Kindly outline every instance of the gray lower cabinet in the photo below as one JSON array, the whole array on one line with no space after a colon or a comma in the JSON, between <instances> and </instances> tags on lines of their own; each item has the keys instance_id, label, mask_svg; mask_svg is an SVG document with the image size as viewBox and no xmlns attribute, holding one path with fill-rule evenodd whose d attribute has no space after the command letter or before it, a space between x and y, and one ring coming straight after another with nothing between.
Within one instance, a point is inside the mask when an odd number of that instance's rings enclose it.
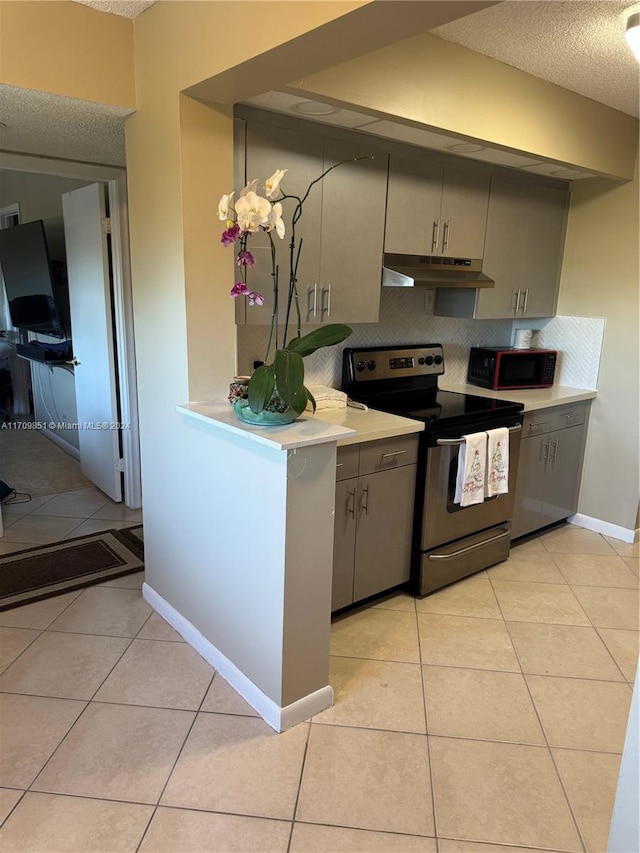
<instances>
[{"instance_id":1,"label":"gray lower cabinet","mask_svg":"<svg viewBox=\"0 0 640 853\"><path fill-rule=\"evenodd\" d=\"M565 519L576 511L582 470L589 408L589 400L574 405L560 406L527 413L524 420L512 522L512 538L520 537L553 523Z\"/></svg>"},{"instance_id":2,"label":"gray lower cabinet","mask_svg":"<svg viewBox=\"0 0 640 853\"><path fill-rule=\"evenodd\" d=\"M336 490L332 603L333 611L403 583L409 580L418 440L415 434L339 448Z\"/></svg>"}]
</instances>

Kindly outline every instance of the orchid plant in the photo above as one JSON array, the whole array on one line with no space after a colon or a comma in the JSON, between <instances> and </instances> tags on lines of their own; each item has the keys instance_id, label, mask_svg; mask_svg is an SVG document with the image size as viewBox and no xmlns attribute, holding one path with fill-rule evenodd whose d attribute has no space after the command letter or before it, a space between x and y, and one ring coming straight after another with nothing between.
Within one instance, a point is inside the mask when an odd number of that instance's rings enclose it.
<instances>
[{"instance_id":1,"label":"orchid plant","mask_svg":"<svg viewBox=\"0 0 640 853\"><path fill-rule=\"evenodd\" d=\"M304 369L303 358L320 348L342 343L353 331L345 324L326 324L303 336L297 285L297 273L303 240L296 237L296 226L303 212L303 206L313 187L335 168L351 160L345 160L330 167L311 183L302 196L288 195L281 189L280 185L288 170L277 169L264 183L264 196L257 194L258 178L245 185L234 204L234 192L221 196L218 208L218 217L226 226L220 239L224 247L235 245L239 280L231 287L230 295L235 298L245 297L250 306L263 305L265 300L262 294L249 288L247 281L247 270L256 266L256 258L248 247L252 236L260 232L266 232L270 242L273 285L273 306L270 331L263 364L252 373L247 389L248 405L255 414L266 409L280 411L288 408L300 415L309 402L315 412L315 400L304 383ZM287 230L284 222L282 202L289 199L293 201L289 240L288 286L281 340L278 340L281 312L279 302L279 272L275 238L284 239ZM293 311L296 317L296 335L290 338L288 333Z\"/></svg>"}]
</instances>

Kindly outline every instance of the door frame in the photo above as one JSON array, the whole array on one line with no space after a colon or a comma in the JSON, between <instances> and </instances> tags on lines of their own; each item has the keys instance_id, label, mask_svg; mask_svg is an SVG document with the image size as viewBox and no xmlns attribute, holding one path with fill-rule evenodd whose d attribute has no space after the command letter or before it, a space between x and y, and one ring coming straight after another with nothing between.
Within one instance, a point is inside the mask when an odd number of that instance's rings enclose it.
<instances>
[{"instance_id":1,"label":"door frame","mask_svg":"<svg viewBox=\"0 0 640 853\"><path fill-rule=\"evenodd\" d=\"M124 503L131 508L142 507L141 473L133 311L127 197L126 170L122 167L100 165L4 151L1 158L2 169L50 175L104 183L107 187L111 225L112 260L113 266L113 301L116 347L116 366L119 377L119 402L122 422L129 424L129 429L122 429L122 445L124 465Z\"/></svg>"}]
</instances>

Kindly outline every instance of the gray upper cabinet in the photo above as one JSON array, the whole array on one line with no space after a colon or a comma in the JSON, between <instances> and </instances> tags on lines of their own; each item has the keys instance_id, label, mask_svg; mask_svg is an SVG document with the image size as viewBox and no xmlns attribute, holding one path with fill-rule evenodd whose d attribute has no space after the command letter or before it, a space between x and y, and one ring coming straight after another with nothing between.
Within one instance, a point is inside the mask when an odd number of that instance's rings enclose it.
<instances>
[{"instance_id":1,"label":"gray upper cabinet","mask_svg":"<svg viewBox=\"0 0 640 853\"><path fill-rule=\"evenodd\" d=\"M526 184L527 223L526 236L522 258L520 284L523 294L519 317L543 317L555 315L556 310L567 217L569 195L567 191L547 186Z\"/></svg>"},{"instance_id":2,"label":"gray upper cabinet","mask_svg":"<svg viewBox=\"0 0 640 853\"><path fill-rule=\"evenodd\" d=\"M259 178L258 193L264 194L263 182L278 169L288 169L280 186L287 195L302 197L311 182L321 174L323 169L322 140L305 132L283 129L248 121L246 128L246 160L244 182ZM249 306L246 300L237 299L240 318L236 321L251 324L270 324L273 308L273 284L270 240L266 233L261 232L251 236L248 244L257 261L255 268L247 270L247 284L250 289L259 291L265 298L264 306ZM319 183L313 189L304 203L302 216L298 222L295 231L296 242L302 237L303 245L297 272L299 293L305 292L308 285L317 282L319 273L322 195L322 187ZM297 201L291 198L282 202L287 232L282 240L272 231L273 240L276 246L276 260L278 267L278 283L279 305L286 306L289 281L291 232L290 227ZM284 316L278 316L279 323L284 323Z\"/></svg>"},{"instance_id":3,"label":"gray upper cabinet","mask_svg":"<svg viewBox=\"0 0 640 853\"><path fill-rule=\"evenodd\" d=\"M482 258L484 246L490 180L488 174L437 163L417 157L394 154L390 158L385 239L385 251L390 253Z\"/></svg>"},{"instance_id":4,"label":"gray upper cabinet","mask_svg":"<svg viewBox=\"0 0 640 853\"><path fill-rule=\"evenodd\" d=\"M297 284L302 324L317 324L335 322L377 322L379 312L388 158L387 153L369 151L359 146L323 139L320 135L247 120L244 181L258 177L262 182L277 169L288 169L280 188L288 195L303 197L309 187L330 165L367 154L370 158L342 165L313 186L304 203L302 215L295 229L296 245L302 239ZM265 306L248 306L245 300L237 300L236 323L263 324L271 323L273 299L269 236L261 232L249 240L257 261L256 268L247 271L247 285L265 296ZM283 201L284 219L288 230L283 241L274 235L279 273L279 305L286 305L290 263L291 222L296 203L295 198ZM237 160L243 155L236 145ZM284 323L285 317L280 314L278 323ZM294 329L296 319L294 315L290 320Z\"/></svg>"},{"instance_id":5,"label":"gray upper cabinet","mask_svg":"<svg viewBox=\"0 0 640 853\"><path fill-rule=\"evenodd\" d=\"M435 313L444 316L468 316L478 319L498 319L554 316L556 309L559 280L564 241L569 193L565 190L495 174L491 181L483 265L483 271L495 281L495 287L455 294L451 289L440 289L436 295Z\"/></svg>"},{"instance_id":6,"label":"gray upper cabinet","mask_svg":"<svg viewBox=\"0 0 640 853\"><path fill-rule=\"evenodd\" d=\"M308 323L349 322L362 323L378 321L379 311L384 231L388 155L381 151L368 150L360 145L324 140L324 169L342 161L365 156L356 162L344 163L326 175L322 182L322 204L320 258L320 268L317 291L306 291Z\"/></svg>"}]
</instances>

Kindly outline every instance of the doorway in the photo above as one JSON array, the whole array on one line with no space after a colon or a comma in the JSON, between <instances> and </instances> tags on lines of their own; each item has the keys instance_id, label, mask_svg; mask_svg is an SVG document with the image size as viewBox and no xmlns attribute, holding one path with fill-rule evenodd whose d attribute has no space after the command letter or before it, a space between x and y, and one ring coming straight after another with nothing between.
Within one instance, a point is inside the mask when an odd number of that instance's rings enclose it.
<instances>
[{"instance_id":1,"label":"doorway","mask_svg":"<svg viewBox=\"0 0 640 853\"><path fill-rule=\"evenodd\" d=\"M5 154L3 160L4 174L15 179L21 174L31 186L56 184L61 191L56 195L60 217L53 217L50 230L52 242L59 254L60 239L64 242L61 199L62 193L96 182L104 188L111 220L111 232L109 239L111 248L113 345L113 369L117 372L118 420L128 425L121 438L122 492L125 505L131 509L141 507L141 491L136 387L130 276L129 271L125 171L117 167L104 167L17 154ZM67 411L75 406L67 390L66 403L58 413L61 417L50 418L51 406L43 406L47 397L51 400L50 382L69 385L69 379L73 380L68 371L58 369L54 371L44 365L38 365L44 377L36 377L31 393L33 399L32 410L34 417L43 414L46 422L58 423L67 419L77 423L76 413ZM47 436L73 456L80 458L80 450L72 434L53 429ZM32 206L28 216L23 204L21 219L25 221L44 217ZM54 372L60 375L57 380L52 379ZM38 200L43 202L43 193ZM28 371L30 363L25 362Z\"/></svg>"}]
</instances>

